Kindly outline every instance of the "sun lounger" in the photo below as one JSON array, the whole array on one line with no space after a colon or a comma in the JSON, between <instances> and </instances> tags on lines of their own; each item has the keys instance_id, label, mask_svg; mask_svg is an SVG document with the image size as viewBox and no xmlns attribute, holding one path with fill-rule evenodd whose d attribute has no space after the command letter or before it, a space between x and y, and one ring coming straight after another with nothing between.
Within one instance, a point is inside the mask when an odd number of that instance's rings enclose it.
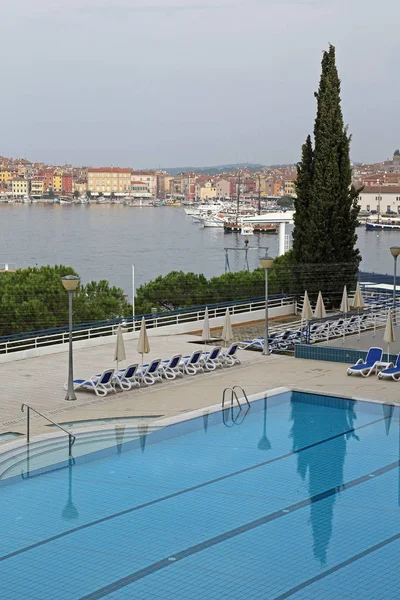
<instances>
[{"instance_id":1,"label":"sun lounger","mask_svg":"<svg viewBox=\"0 0 400 600\"><path fill-rule=\"evenodd\" d=\"M252 340L243 340L243 342L241 342L242 346L242 349L248 349L252 348L253 349L262 350L264 345L264 338L256 338Z\"/></svg>"},{"instance_id":2,"label":"sun lounger","mask_svg":"<svg viewBox=\"0 0 400 600\"><path fill-rule=\"evenodd\" d=\"M100 375L95 376L90 378L89 380L81 379L74 380L74 390L82 389L94 391L96 395L101 396L106 396L108 392L112 391L115 392L114 381L114 369L107 369ZM67 389L67 384L64 385L65 389Z\"/></svg>"},{"instance_id":3,"label":"sun lounger","mask_svg":"<svg viewBox=\"0 0 400 600\"><path fill-rule=\"evenodd\" d=\"M386 378L390 378L396 381L400 381L400 353L397 357L395 365L391 367L385 369L378 373L378 378L381 379Z\"/></svg>"},{"instance_id":4,"label":"sun lounger","mask_svg":"<svg viewBox=\"0 0 400 600\"><path fill-rule=\"evenodd\" d=\"M201 363L204 368L209 371L215 370L218 367L223 367L220 361L221 347L215 347L209 352L202 352Z\"/></svg>"},{"instance_id":5,"label":"sun lounger","mask_svg":"<svg viewBox=\"0 0 400 600\"><path fill-rule=\"evenodd\" d=\"M138 364L136 363L128 366L126 369L122 370L115 374L114 379L115 383L123 390L128 390L134 387L139 387L140 384L137 378Z\"/></svg>"},{"instance_id":6,"label":"sun lounger","mask_svg":"<svg viewBox=\"0 0 400 600\"><path fill-rule=\"evenodd\" d=\"M199 372L203 372L204 370L201 363L202 351L200 350L195 350L191 356L185 357L181 360L179 368L184 373L190 375L194 375Z\"/></svg>"},{"instance_id":7,"label":"sun lounger","mask_svg":"<svg viewBox=\"0 0 400 600\"><path fill-rule=\"evenodd\" d=\"M222 352L220 356L221 363L225 366L233 366L236 364L241 364L241 362L237 356L237 351L239 347L239 343L235 342L230 347L226 352Z\"/></svg>"},{"instance_id":8,"label":"sun lounger","mask_svg":"<svg viewBox=\"0 0 400 600\"><path fill-rule=\"evenodd\" d=\"M347 375L357 374L361 374L364 378L377 371L378 364L382 359L383 351L381 348L373 347L369 349L365 362L361 359L358 360L356 364L352 366L347 369Z\"/></svg>"},{"instance_id":9,"label":"sun lounger","mask_svg":"<svg viewBox=\"0 0 400 600\"><path fill-rule=\"evenodd\" d=\"M159 374L166 379L172 380L178 377L182 377L183 374L179 367L182 358L182 354L176 354L168 361L163 361L158 370Z\"/></svg>"},{"instance_id":10,"label":"sun lounger","mask_svg":"<svg viewBox=\"0 0 400 600\"><path fill-rule=\"evenodd\" d=\"M155 359L148 364L149 365L144 365L142 369L137 372L137 379L145 385L152 385L157 382L161 382L162 380L161 374L159 372L159 368L161 363L161 359Z\"/></svg>"}]
</instances>

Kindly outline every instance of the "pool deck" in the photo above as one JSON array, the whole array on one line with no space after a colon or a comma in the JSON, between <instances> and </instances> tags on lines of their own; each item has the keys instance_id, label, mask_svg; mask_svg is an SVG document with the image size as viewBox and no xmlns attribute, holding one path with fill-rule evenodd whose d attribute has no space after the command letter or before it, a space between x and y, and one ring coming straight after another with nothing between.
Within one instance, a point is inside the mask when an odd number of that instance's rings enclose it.
<instances>
[{"instance_id":1,"label":"pool deck","mask_svg":"<svg viewBox=\"0 0 400 600\"><path fill-rule=\"evenodd\" d=\"M64 384L66 379L68 354L64 353L0 364L1 401L0 406L0 432L25 432L26 417L21 412L22 401L29 404L59 423L78 420L150 415L172 416L220 403L224 388L239 385L243 387L248 395L283 386L313 392L400 404L400 383L386 380L378 380L376 376L366 378L346 375L347 364L307 360L275 355L266 358L259 353L247 351L238 351L242 365L193 376L185 376L181 379L163 382L150 387L121 392L100 398L89 392L77 391L77 402L65 402ZM113 361L114 345L106 343L101 346L75 350L74 355L74 378L87 378L115 365ZM199 338L189 335L150 338L151 352L145 358L145 362L158 357L166 359L179 352L186 356L202 346L192 343ZM141 358L136 351L136 341L129 341L125 344L128 360L120 364L120 368L132 362L140 362ZM43 419L33 418L32 423L32 435L50 431Z\"/></svg>"}]
</instances>

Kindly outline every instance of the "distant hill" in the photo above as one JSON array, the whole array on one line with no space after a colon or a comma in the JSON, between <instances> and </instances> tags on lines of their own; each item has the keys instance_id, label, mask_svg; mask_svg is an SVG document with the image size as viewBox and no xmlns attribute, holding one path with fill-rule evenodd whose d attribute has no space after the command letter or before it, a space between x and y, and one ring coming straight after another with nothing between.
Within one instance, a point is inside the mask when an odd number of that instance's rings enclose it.
<instances>
[{"instance_id":1,"label":"distant hill","mask_svg":"<svg viewBox=\"0 0 400 600\"><path fill-rule=\"evenodd\" d=\"M230 164L213 166L203 167L198 167L190 166L186 167L164 168L163 170L167 171L170 175L176 175L180 173L203 173L209 175L217 175L223 173L228 173L233 172L239 169L247 169L255 172L265 167L265 165L250 163L237 163L235 164Z\"/></svg>"}]
</instances>

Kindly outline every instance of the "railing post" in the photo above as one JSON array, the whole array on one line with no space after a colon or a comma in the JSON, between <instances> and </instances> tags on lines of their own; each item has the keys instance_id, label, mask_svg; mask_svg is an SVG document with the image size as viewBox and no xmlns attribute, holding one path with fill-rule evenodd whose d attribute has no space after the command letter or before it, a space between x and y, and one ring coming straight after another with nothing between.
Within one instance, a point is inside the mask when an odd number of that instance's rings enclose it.
<instances>
[{"instance_id":1,"label":"railing post","mask_svg":"<svg viewBox=\"0 0 400 600\"><path fill-rule=\"evenodd\" d=\"M27 442L29 445L30 441L30 408L28 405L27 410Z\"/></svg>"}]
</instances>

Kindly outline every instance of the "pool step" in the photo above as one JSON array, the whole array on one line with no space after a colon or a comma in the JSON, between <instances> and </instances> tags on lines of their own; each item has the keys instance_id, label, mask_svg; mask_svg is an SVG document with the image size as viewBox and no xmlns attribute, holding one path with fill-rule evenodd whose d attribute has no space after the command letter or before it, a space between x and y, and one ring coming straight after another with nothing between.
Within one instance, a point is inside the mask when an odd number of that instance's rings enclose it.
<instances>
[{"instance_id":1,"label":"pool step","mask_svg":"<svg viewBox=\"0 0 400 600\"><path fill-rule=\"evenodd\" d=\"M58 436L28 444L23 444L0 454L0 481L18 475L25 475L29 472L61 463L69 459L68 450L68 436ZM147 426L143 423L138 427L130 427L84 432L76 434L76 440L72 448L72 457L75 458L95 452L106 448L117 447L121 444L121 450L124 443L144 438L157 428ZM119 429L121 433L119 439L118 434Z\"/></svg>"}]
</instances>

